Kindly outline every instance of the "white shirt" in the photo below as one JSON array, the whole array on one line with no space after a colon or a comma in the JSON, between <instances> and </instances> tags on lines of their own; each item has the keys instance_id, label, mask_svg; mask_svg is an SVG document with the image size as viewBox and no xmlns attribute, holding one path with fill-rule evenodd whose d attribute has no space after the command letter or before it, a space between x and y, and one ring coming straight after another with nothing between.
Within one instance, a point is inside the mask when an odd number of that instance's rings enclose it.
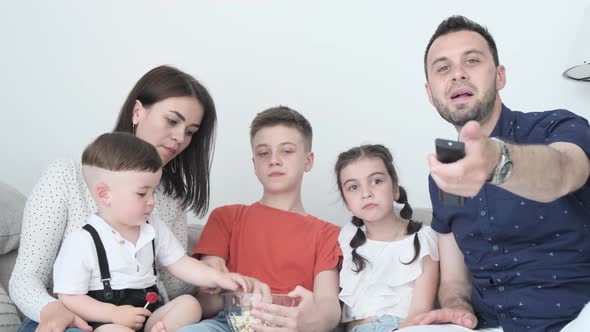
<instances>
[{"instance_id":1,"label":"white shirt","mask_svg":"<svg viewBox=\"0 0 590 332\"><path fill-rule=\"evenodd\" d=\"M356 266L352 260L352 249L349 244L358 228L351 223L347 223L342 229L339 237L339 241L344 257L342 269L340 273L340 283L341 287L340 298L344 303L342 311L342 322L348 322L375 316L377 317L388 315L403 318L407 317L410 307L415 281L422 273L422 258L429 255L435 261L439 260L436 234L429 226L422 226L419 232L399 241L388 242L369 240L357 249L357 253L368 260L364 270L358 273L354 272ZM421 247L419 257L411 264L405 265L401 262L409 262L415 254L413 243L415 235L419 239ZM364 231L364 226L360 229Z\"/></svg>"},{"instance_id":2,"label":"white shirt","mask_svg":"<svg viewBox=\"0 0 590 332\"><path fill-rule=\"evenodd\" d=\"M185 255L185 251L165 225L151 215L148 219L149 223L140 226L140 235L135 245L124 238L105 221L96 215L92 215L87 222L94 227L99 235L105 249L111 277L110 284L112 288L116 290L129 288L136 289L151 287L156 283L157 279L153 272L152 264L154 260L152 245L152 239L154 242L156 255L155 259L162 266L167 266L174 263ZM53 269L54 293L71 294L85 294L89 291L104 289L95 245L90 233L85 230L81 229L78 231L68 235L64 240Z\"/></svg>"},{"instance_id":3,"label":"white shirt","mask_svg":"<svg viewBox=\"0 0 590 332\"><path fill-rule=\"evenodd\" d=\"M55 259L64 237L81 229L91 215L97 212L97 207L82 177L81 161L65 160L57 160L51 164L41 177L28 197L24 212L19 252L10 282L10 297L24 314L38 323L41 309L50 302L57 300L47 292L52 288L52 271ZM187 242L187 231L186 212L180 206L179 201L164 193L159 189L156 195L156 203L152 214L168 226L183 248ZM180 281L164 270L159 270L158 287L164 299L173 297L188 293L194 288Z\"/></svg>"}]
</instances>

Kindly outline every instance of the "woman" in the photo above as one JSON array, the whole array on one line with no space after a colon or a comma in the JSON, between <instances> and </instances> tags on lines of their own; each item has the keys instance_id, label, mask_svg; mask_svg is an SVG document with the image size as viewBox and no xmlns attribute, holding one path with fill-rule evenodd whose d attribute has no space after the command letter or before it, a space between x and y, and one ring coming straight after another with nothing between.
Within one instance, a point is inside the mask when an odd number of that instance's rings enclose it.
<instances>
[{"instance_id":1,"label":"woman","mask_svg":"<svg viewBox=\"0 0 590 332\"><path fill-rule=\"evenodd\" d=\"M191 76L175 68L162 66L151 70L140 79L130 93L120 111L114 131L130 132L155 146L165 166L153 213L168 225L180 242L187 245L186 209L190 210L201 216L207 211L209 200L209 175L215 135L216 115L214 103L206 88ZM70 326L90 331L89 326L81 319L69 311L49 293L53 264L64 236L81 228L85 223L88 216L96 211L96 206L82 177L80 160L58 160L52 164L39 181L28 198L24 213L19 255L10 282L10 295L20 310L30 319L25 319L19 331L63 331ZM183 284L163 271L159 273L163 284L159 286L165 296L173 298L190 290Z\"/></svg>"}]
</instances>

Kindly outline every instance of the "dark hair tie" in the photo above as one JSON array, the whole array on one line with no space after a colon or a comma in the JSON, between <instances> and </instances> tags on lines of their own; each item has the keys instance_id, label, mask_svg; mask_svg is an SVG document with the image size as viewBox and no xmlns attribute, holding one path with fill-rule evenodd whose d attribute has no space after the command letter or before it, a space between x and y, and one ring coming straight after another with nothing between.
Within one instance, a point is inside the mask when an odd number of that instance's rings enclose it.
<instances>
[{"instance_id":1,"label":"dark hair tie","mask_svg":"<svg viewBox=\"0 0 590 332\"><path fill-rule=\"evenodd\" d=\"M406 220L412 219L411 218L413 214L413 210L409 203L408 204L407 194L405 190L402 186L399 186L399 197L397 201L396 199L396 203L405 204L400 212L401 219L402 218Z\"/></svg>"},{"instance_id":2,"label":"dark hair tie","mask_svg":"<svg viewBox=\"0 0 590 332\"><path fill-rule=\"evenodd\" d=\"M411 219L413 214L413 210L410 205L410 204L406 202L400 212L400 217L406 220L410 220Z\"/></svg>"}]
</instances>

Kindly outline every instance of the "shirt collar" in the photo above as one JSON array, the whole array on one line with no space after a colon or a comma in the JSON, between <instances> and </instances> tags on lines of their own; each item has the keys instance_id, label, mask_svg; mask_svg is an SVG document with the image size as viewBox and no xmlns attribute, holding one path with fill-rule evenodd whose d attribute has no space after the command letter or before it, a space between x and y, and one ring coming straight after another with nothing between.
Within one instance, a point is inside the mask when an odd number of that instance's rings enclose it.
<instances>
[{"instance_id":1,"label":"shirt collar","mask_svg":"<svg viewBox=\"0 0 590 332\"><path fill-rule=\"evenodd\" d=\"M116 230L102 218L95 214L92 214L87 223L95 228L104 242L107 237L111 237L115 242L120 243L126 242L132 245L131 243L122 237L120 233ZM155 230L153 226L147 223L140 226L140 235L137 242L135 246L135 251L139 250L154 239L155 239Z\"/></svg>"},{"instance_id":2,"label":"shirt collar","mask_svg":"<svg viewBox=\"0 0 590 332\"><path fill-rule=\"evenodd\" d=\"M508 108L503 104L502 105L501 113L495 126L490 135L490 137L507 137L512 133L512 129L514 125L515 115L513 111Z\"/></svg>"}]
</instances>

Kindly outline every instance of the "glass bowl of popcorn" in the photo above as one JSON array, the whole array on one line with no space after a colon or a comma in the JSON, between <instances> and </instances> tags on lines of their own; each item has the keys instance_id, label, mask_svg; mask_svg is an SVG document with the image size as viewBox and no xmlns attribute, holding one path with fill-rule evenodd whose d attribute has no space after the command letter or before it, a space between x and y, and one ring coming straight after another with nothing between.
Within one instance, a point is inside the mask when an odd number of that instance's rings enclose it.
<instances>
[{"instance_id":1,"label":"glass bowl of popcorn","mask_svg":"<svg viewBox=\"0 0 590 332\"><path fill-rule=\"evenodd\" d=\"M250 313L256 303L263 302L290 307L294 307L298 305L299 299L289 297L285 294L275 294L265 295L254 293L223 293L222 295L224 306L224 310L227 320L232 332L254 332L250 327L251 324L260 324L268 326L272 326L269 322L263 321L257 318L253 317Z\"/></svg>"}]
</instances>

